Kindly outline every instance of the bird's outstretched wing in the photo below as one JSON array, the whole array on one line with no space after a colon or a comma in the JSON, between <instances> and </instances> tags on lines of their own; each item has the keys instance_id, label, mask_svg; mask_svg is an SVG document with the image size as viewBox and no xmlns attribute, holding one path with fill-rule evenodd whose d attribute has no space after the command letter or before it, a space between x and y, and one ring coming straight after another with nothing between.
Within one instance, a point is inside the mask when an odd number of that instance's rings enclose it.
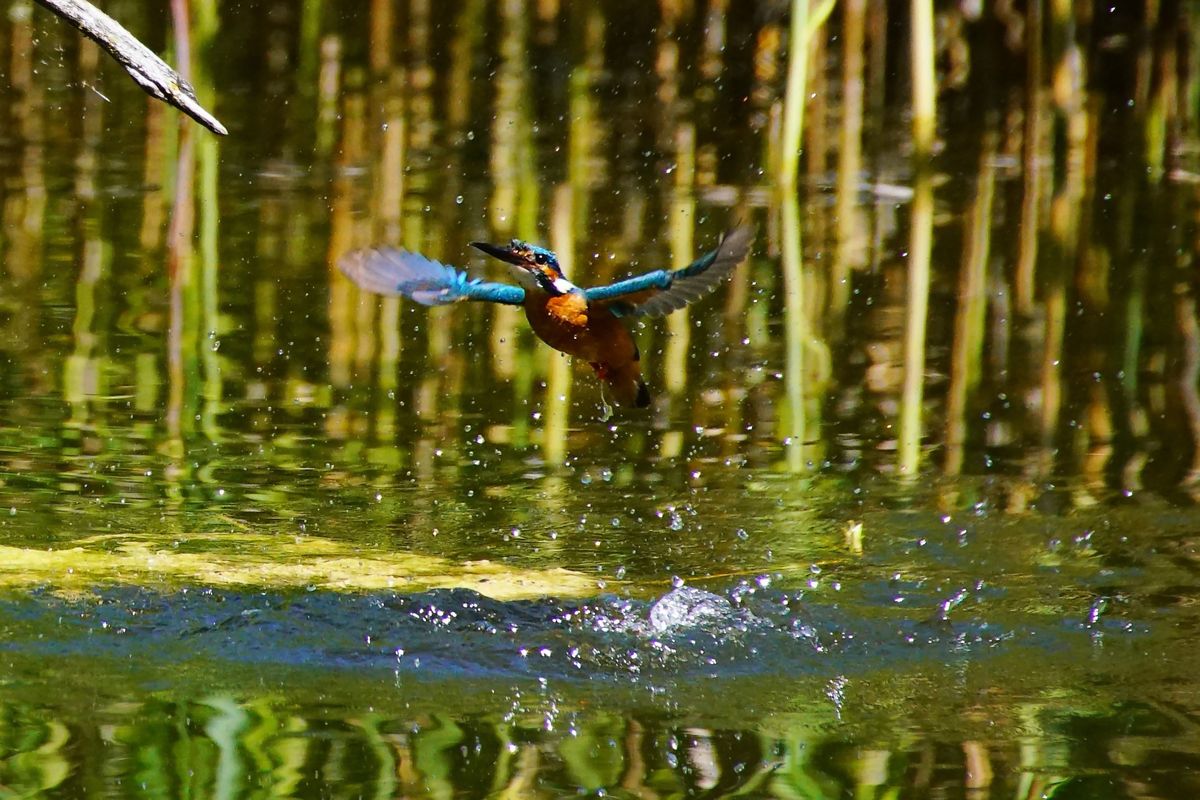
<instances>
[{"instance_id":1,"label":"bird's outstretched wing","mask_svg":"<svg viewBox=\"0 0 1200 800\"><path fill-rule=\"evenodd\" d=\"M354 251L343 256L338 263L340 270L361 289L385 295L401 295L423 305L431 306L448 304L463 300L475 300L517 305L524 301L525 291L519 286L487 282L471 278L452 267L410 251L386 247Z\"/></svg>"},{"instance_id":2,"label":"bird's outstretched wing","mask_svg":"<svg viewBox=\"0 0 1200 800\"><path fill-rule=\"evenodd\" d=\"M585 298L590 302L603 303L617 316L663 316L679 309L713 291L747 256L755 236L755 229L751 226L739 226L729 231L716 249L702 256L687 266L677 270L658 270L606 286L585 289Z\"/></svg>"}]
</instances>

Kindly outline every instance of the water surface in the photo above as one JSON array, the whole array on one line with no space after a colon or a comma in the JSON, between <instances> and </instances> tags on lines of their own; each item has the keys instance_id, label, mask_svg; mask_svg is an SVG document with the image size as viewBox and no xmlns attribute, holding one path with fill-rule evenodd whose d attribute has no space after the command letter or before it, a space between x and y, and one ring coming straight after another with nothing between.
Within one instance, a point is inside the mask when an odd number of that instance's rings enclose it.
<instances>
[{"instance_id":1,"label":"water surface","mask_svg":"<svg viewBox=\"0 0 1200 800\"><path fill-rule=\"evenodd\" d=\"M939 145L930 171L911 161L907 8L880 2L840 4L817 32L798 191L779 192L789 20L779 3L377 3L351 9L320 3L192 3L193 82L232 134L219 141L142 95L109 60L32 3L18 1L0 27L0 787L0 796L751 796L1192 797L1196 791L1196 563L1200 345L1195 309L1195 54L1183 46L1195 15L1176 5L1037 19L939 6ZM739 219L759 227L754 255L724 289L680 315L636 327L654 405L605 419L594 377L537 342L514 310L480 305L431 309L360 295L335 270L342 253L375 243L409 247L487 277L503 277L466 244L518 236L553 247L583 286L690 260ZM117 2L108 9L157 49L173 37L166 13ZM920 230L932 235L927 284L914 283ZM1046 46L1031 53L1024 37L1035 20L1046 28Z\"/></svg>"}]
</instances>

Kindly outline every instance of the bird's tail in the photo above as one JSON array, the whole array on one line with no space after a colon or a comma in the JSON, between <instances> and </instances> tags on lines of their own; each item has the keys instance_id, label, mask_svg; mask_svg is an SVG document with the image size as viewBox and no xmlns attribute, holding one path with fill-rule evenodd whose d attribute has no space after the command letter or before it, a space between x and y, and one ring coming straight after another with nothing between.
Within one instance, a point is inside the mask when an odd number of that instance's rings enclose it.
<instances>
[{"instance_id":1,"label":"bird's tail","mask_svg":"<svg viewBox=\"0 0 1200 800\"><path fill-rule=\"evenodd\" d=\"M649 389L641 377L639 361L631 361L618 366L605 365L601 368L597 368L597 373L601 380L611 388L615 399L619 405L643 408L649 405L651 401Z\"/></svg>"}]
</instances>

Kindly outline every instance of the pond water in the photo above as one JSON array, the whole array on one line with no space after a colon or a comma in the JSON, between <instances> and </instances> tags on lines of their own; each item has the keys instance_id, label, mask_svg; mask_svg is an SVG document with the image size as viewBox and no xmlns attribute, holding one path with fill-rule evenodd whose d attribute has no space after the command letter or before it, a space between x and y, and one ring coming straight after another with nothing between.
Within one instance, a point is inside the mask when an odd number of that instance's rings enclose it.
<instances>
[{"instance_id":1,"label":"pond water","mask_svg":"<svg viewBox=\"0 0 1200 800\"><path fill-rule=\"evenodd\" d=\"M37 5L15 0L0 29L0 797L215 796L1195 797L1199 684L1200 326L1196 325L1197 160L1195 13L1184 4L1056 12L937 3L938 145L929 169L912 156L908 5L871 0L838 4L814 32L798 189L779 190L789 45L787 4L563 2L191 3L192 82L231 134L219 140L142 94L114 63ZM726 286L684 313L634 326L654 403L607 418L593 374L540 344L515 309L474 303L433 309L360 294L335 269L345 252L378 243L407 247L495 280L505 277L467 244L519 237L555 248L574 282L589 285L691 260L737 221L758 226L754 252ZM169 12L116 1L106 7L156 50L177 52Z\"/></svg>"}]
</instances>

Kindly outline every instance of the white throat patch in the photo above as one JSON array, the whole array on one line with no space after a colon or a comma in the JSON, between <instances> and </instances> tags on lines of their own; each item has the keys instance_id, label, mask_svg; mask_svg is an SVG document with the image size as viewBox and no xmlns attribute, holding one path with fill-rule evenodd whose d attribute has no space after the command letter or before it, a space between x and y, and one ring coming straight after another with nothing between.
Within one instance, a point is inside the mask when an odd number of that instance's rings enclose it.
<instances>
[{"instance_id":1,"label":"white throat patch","mask_svg":"<svg viewBox=\"0 0 1200 800\"><path fill-rule=\"evenodd\" d=\"M533 290L544 291L543 286L534 274L519 266L510 266L511 273L520 285L528 291ZM564 277L554 278L552 285L556 293L567 294L577 289L573 283Z\"/></svg>"}]
</instances>

